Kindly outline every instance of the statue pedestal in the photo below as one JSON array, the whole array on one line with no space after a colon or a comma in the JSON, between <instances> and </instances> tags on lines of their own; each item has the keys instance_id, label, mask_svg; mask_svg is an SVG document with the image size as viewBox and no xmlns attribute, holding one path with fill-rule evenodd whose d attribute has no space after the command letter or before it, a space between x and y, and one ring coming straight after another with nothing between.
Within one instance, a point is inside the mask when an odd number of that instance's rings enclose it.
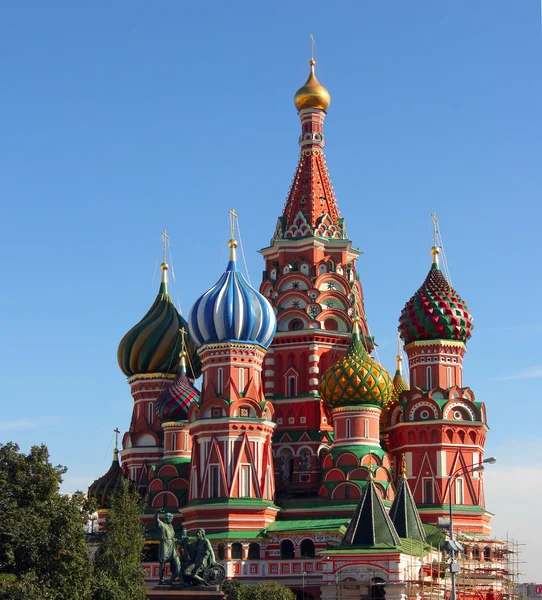
<instances>
[{"instance_id":1,"label":"statue pedestal","mask_svg":"<svg viewBox=\"0 0 542 600\"><path fill-rule=\"evenodd\" d=\"M147 598L150 600L173 600L177 599L182 600L188 600L192 599L197 600L224 600L225 594L219 590L219 586L200 586L188 587L173 585L159 585L147 591Z\"/></svg>"}]
</instances>

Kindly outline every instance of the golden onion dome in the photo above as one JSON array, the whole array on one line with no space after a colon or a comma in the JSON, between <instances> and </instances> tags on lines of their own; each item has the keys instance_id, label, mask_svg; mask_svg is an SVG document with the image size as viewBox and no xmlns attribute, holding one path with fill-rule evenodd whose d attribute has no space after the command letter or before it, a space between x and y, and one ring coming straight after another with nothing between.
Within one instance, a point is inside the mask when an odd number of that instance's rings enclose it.
<instances>
[{"instance_id":1,"label":"golden onion dome","mask_svg":"<svg viewBox=\"0 0 542 600\"><path fill-rule=\"evenodd\" d=\"M344 357L325 371L320 382L319 389L320 396L325 403L332 408L370 404L382 407L387 404L393 392L393 385L391 377L383 367L370 357L365 348L361 339L358 320L355 320L350 345Z\"/></svg>"},{"instance_id":2,"label":"golden onion dome","mask_svg":"<svg viewBox=\"0 0 542 600\"><path fill-rule=\"evenodd\" d=\"M306 82L296 93L294 97L294 102L297 110L300 111L304 109L313 108L327 111L331 101L329 93L326 88L319 83L315 75L314 70L315 60L310 60L310 73Z\"/></svg>"}]
</instances>

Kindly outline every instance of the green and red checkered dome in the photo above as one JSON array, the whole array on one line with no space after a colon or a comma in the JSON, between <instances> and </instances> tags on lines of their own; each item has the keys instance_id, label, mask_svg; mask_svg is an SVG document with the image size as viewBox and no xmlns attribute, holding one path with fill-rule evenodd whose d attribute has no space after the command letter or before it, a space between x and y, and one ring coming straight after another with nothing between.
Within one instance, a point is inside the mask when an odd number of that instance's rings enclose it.
<instances>
[{"instance_id":1,"label":"green and red checkered dome","mask_svg":"<svg viewBox=\"0 0 542 600\"><path fill-rule=\"evenodd\" d=\"M423 284L407 303L402 311L399 321L399 328L401 337L406 344L416 341L441 339L446 340L466 342L471 336L473 328L473 318L465 302L450 285L439 267L438 260L439 249L435 245L431 250L433 257L433 264Z\"/></svg>"},{"instance_id":2,"label":"green and red checkered dome","mask_svg":"<svg viewBox=\"0 0 542 600\"><path fill-rule=\"evenodd\" d=\"M174 421L188 421L188 409L191 404L199 401L200 394L187 377L185 362L185 357L181 355L179 373L173 384L162 392L157 399L155 405L155 412L163 422Z\"/></svg>"},{"instance_id":3,"label":"green and red checkered dome","mask_svg":"<svg viewBox=\"0 0 542 600\"><path fill-rule=\"evenodd\" d=\"M88 490L88 498L95 499L97 502L99 508L106 509L110 508L112 496L119 485L122 478L126 477L122 470L118 458L118 450L114 449L114 454L113 461L109 470L104 475L93 482Z\"/></svg>"}]
</instances>

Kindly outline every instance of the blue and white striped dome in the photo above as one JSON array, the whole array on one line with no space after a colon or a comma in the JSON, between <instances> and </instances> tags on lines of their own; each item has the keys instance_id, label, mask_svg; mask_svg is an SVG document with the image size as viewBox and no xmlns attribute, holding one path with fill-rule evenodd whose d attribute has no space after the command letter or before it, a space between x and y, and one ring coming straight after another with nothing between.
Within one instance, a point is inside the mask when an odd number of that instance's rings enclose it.
<instances>
[{"instance_id":1,"label":"blue and white striped dome","mask_svg":"<svg viewBox=\"0 0 542 600\"><path fill-rule=\"evenodd\" d=\"M195 302L189 314L188 322L189 332L198 345L202 345L230 341L254 343L266 348L270 345L276 330L276 318L269 301L252 287L238 270L235 255L235 248L232 246L230 259L226 271L215 285Z\"/></svg>"}]
</instances>

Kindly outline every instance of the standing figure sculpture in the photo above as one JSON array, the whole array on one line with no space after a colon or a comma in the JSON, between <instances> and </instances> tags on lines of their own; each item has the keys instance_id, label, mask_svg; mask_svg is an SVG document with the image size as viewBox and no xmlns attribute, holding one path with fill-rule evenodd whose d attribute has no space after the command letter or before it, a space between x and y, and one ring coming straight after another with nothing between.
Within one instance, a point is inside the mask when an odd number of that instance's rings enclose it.
<instances>
[{"instance_id":1,"label":"standing figure sculpture","mask_svg":"<svg viewBox=\"0 0 542 600\"><path fill-rule=\"evenodd\" d=\"M204 585L208 582L201 576L205 570L215 564L215 557L213 549L210 542L205 536L205 530L201 528L197 530L196 541L191 543L187 543L187 536L183 535L183 549L184 553L189 559L188 565L184 568L183 573L185 579L196 585Z\"/></svg>"},{"instance_id":2,"label":"standing figure sculpture","mask_svg":"<svg viewBox=\"0 0 542 600\"><path fill-rule=\"evenodd\" d=\"M158 558L160 563L159 572L159 584L164 584L164 573L166 565L169 561L171 570L171 576L167 583L171 584L181 574L180 567L180 560L177 551L174 527L172 526L173 516L170 512L165 514L165 521L161 521L159 517L160 512L164 513L163 509L155 514L155 525L160 533L160 541Z\"/></svg>"}]
</instances>

